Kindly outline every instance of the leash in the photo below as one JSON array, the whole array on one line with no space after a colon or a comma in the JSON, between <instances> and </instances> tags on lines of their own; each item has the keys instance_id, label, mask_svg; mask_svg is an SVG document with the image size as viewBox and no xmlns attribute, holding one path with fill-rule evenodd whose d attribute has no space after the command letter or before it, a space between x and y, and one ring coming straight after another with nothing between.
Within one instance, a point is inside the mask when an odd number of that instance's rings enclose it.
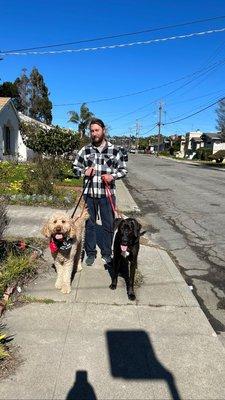
<instances>
[{"instance_id":1,"label":"leash","mask_svg":"<svg viewBox=\"0 0 225 400\"><path fill-rule=\"evenodd\" d=\"M102 175L102 180L105 186L105 190L107 199L108 199L113 212L115 217L116 217L116 213L117 215L117 216L123 219L122 215L121 214L115 205L112 198L112 193L109 185L107 181L106 180L104 175Z\"/></svg>"},{"instance_id":2,"label":"leash","mask_svg":"<svg viewBox=\"0 0 225 400\"><path fill-rule=\"evenodd\" d=\"M90 175L91 176L87 177L87 181L85 185L84 186L83 190L78 201L77 205L76 205L74 210L71 216L71 218L73 218L80 203L86 189L91 182L92 182L92 186L93 184L93 170L92 170ZM83 208L82 212L83 214L84 206Z\"/></svg>"}]
</instances>

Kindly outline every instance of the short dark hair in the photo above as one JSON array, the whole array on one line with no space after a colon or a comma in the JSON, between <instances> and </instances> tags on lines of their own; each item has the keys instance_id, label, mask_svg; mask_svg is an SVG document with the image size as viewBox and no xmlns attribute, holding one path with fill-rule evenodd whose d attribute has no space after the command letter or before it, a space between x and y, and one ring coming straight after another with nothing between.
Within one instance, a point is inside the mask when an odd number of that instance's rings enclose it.
<instances>
[{"instance_id":1,"label":"short dark hair","mask_svg":"<svg viewBox=\"0 0 225 400\"><path fill-rule=\"evenodd\" d=\"M105 125L103 121L101 119L95 118L93 118L90 120L89 127L94 124L100 125L99 126L103 129L105 129Z\"/></svg>"}]
</instances>

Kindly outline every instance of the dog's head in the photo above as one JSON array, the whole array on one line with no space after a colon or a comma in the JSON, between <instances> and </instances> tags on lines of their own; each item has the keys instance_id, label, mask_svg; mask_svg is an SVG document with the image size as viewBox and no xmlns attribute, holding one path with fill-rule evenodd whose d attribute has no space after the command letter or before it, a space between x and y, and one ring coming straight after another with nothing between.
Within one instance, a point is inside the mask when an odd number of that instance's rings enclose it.
<instances>
[{"instance_id":1,"label":"dog's head","mask_svg":"<svg viewBox=\"0 0 225 400\"><path fill-rule=\"evenodd\" d=\"M120 244L121 250L122 252L126 252L130 250L134 244L138 241L142 233L141 232L141 225L136 219L132 218L128 218L120 221L118 227L118 232L117 230L120 240Z\"/></svg>"},{"instance_id":2,"label":"dog's head","mask_svg":"<svg viewBox=\"0 0 225 400\"><path fill-rule=\"evenodd\" d=\"M67 214L59 212L52 215L49 219L45 224L42 229L41 232L45 237L49 238L53 237L57 240L63 240L65 237L74 238L76 234L74 220L70 218Z\"/></svg>"}]
</instances>

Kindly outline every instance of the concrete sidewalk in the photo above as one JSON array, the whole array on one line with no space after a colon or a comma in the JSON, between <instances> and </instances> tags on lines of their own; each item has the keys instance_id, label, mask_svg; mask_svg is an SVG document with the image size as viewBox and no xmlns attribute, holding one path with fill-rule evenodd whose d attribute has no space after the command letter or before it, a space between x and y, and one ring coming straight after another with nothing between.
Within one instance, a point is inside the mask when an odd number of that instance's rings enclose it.
<instances>
[{"instance_id":1,"label":"concrete sidewalk","mask_svg":"<svg viewBox=\"0 0 225 400\"><path fill-rule=\"evenodd\" d=\"M110 276L99 257L92 268L84 266L82 271L77 273L73 282L72 292L68 295L64 295L54 289L55 273L50 267L51 262L49 252L45 254L47 262L46 272L41 275L25 289L25 294L41 299L53 299L53 304L33 303L7 312L3 320L9 330L10 334L15 335L15 344L19 345L24 361L15 374L1 382L0 399L31 399L35 400L44 399L92 400L125 399L194 399L221 399L225 399L225 350L176 267L165 251L156 247L150 240L146 240L146 245L141 247L139 257L139 269L143 276L143 283L136 291L137 299L134 303L128 300L123 279L120 278L117 291L109 290ZM131 197L129 207L136 206ZM129 197L123 199L127 207ZM124 193L127 194L127 189L123 187ZM12 218L12 225L17 226ZM120 210L125 211L119 203ZM29 221L28 210L26 214Z\"/></svg>"}]
</instances>

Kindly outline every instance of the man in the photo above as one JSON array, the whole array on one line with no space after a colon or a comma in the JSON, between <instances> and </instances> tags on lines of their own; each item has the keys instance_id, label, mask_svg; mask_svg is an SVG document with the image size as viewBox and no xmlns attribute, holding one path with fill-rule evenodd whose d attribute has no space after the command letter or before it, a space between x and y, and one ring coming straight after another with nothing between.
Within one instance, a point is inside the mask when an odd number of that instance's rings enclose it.
<instances>
[{"instance_id":1,"label":"man","mask_svg":"<svg viewBox=\"0 0 225 400\"><path fill-rule=\"evenodd\" d=\"M123 156L120 150L106 139L106 131L104 122L98 118L93 118L90 123L89 128L90 126L91 143L81 149L78 153L73 165L74 170L76 177L84 176L84 187L89 179L88 183L84 193L84 199L87 205L90 217L86 224L85 246L86 256L86 265L90 266L94 263L96 255L96 220L99 210L101 217L103 232L101 252L102 257L106 264L110 264L111 260L113 233L113 226L114 214L107 193L106 185L109 186L112 197L112 201L115 205L115 180L123 177L127 174L126 165Z\"/></svg>"}]
</instances>

